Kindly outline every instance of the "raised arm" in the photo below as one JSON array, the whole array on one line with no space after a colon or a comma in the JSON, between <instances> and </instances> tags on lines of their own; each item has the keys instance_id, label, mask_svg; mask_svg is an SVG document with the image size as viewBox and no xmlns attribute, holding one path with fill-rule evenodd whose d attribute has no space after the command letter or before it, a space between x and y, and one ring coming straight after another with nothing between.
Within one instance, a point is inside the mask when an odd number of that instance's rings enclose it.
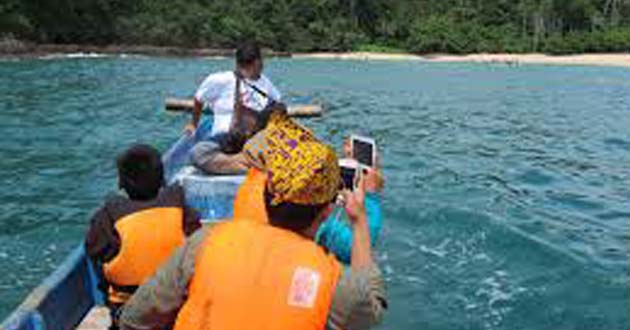
<instances>
[{"instance_id":1,"label":"raised arm","mask_svg":"<svg viewBox=\"0 0 630 330\"><path fill-rule=\"evenodd\" d=\"M195 97L194 99L194 103L192 117L192 121L185 126L185 131L189 133L190 134L194 133L198 125L200 119L203 106L203 103Z\"/></svg>"},{"instance_id":2,"label":"raised arm","mask_svg":"<svg viewBox=\"0 0 630 330\"><path fill-rule=\"evenodd\" d=\"M365 203L365 180L363 175L361 175L358 186L354 192L345 192L345 208L352 226L353 234L352 250L351 255L351 265L352 271L358 271L364 268L371 266L373 262L370 242L370 238Z\"/></svg>"},{"instance_id":3,"label":"raised arm","mask_svg":"<svg viewBox=\"0 0 630 330\"><path fill-rule=\"evenodd\" d=\"M194 97L194 101L192 119L190 123L186 125L185 130L186 132L193 133L196 129L200 120L202 111L205 104L211 105L219 97L222 90L225 86L229 86L230 84L229 80L230 74L212 74L207 77L204 80L196 91Z\"/></svg>"},{"instance_id":4,"label":"raised arm","mask_svg":"<svg viewBox=\"0 0 630 330\"><path fill-rule=\"evenodd\" d=\"M365 194L365 180L361 178L357 189L353 193L345 191L346 210L353 229L352 259L350 268L345 270L338 283L332 304L326 328L330 330L353 329L368 329L380 322L387 307L386 295L380 271L377 265L373 262L370 244L370 239L364 202Z\"/></svg>"}]
</instances>

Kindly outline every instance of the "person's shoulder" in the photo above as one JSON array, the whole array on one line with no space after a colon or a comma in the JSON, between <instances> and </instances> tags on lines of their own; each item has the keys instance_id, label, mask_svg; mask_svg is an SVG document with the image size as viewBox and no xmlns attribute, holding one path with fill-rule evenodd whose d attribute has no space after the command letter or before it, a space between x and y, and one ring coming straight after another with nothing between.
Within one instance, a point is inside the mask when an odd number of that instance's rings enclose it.
<instances>
[{"instance_id":1,"label":"person's shoulder","mask_svg":"<svg viewBox=\"0 0 630 330\"><path fill-rule=\"evenodd\" d=\"M112 192L107 195L104 202L102 206L99 210L114 209L121 208L119 207L124 206L134 203L129 197L122 193L118 192Z\"/></svg>"},{"instance_id":2,"label":"person's shoulder","mask_svg":"<svg viewBox=\"0 0 630 330\"><path fill-rule=\"evenodd\" d=\"M128 197L118 193L111 193L106 196L104 201L94 212L90 221L92 225L105 221L110 221L112 216L115 216L120 213L119 211L130 205L131 201Z\"/></svg>"},{"instance_id":3,"label":"person's shoulder","mask_svg":"<svg viewBox=\"0 0 630 330\"><path fill-rule=\"evenodd\" d=\"M200 86L203 89L207 89L213 87L232 84L235 80L233 72L229 71L222 71L218 72L212 73L205 77Z\"/></svg>"},{"instance_id":4,"label":"person's shoulder","mask_svg":"<svg viewBox=\"0 0 630 330\"><path fill-rule=\"evenodd\" d=\"M259 79L260 81L260 83L268 85L273 85L272 81L265 75L263 74L261 74Z\"/></svg>"},{"instance_id":5,"label":"person's shoulder","mask_svg":"<svg viewBox=\"0 0 630 330\"><path fill-rule=\"evenodd\" d=\"M184 205L185 201L185 190L181 185L177 184L172 184L162 188L159 193L157 199L159 204L168 204L174 206L180 206Z\"/></svg>"},{"instance_id":6,"label":"person's shoulder","mask_svg":"<svg viewBox=\"0 0 630 330\"><path fill-rule=\"evenodd\" d=\"M235 79L234 74L232 71L223 71L219 72L215 72L210 74L206 77L206 80L214 81L219 82L225 82L232 81Z\"/></svg>"}]
</instances>

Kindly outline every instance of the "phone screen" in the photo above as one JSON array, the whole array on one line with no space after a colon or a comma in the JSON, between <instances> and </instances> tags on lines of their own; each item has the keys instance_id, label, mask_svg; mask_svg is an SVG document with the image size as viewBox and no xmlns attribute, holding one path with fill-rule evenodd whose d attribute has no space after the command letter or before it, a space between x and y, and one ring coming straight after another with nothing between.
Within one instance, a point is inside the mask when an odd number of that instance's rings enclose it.
<instances>
[{"instance_id":1,"label":"phone screen","mask_svg":"<svg viewBox=\"0 0 630 330\"><path fill-rule=\"evenodd\" d=\"M341 165L340 169L341 171L341 175L343 183L345 189L353 190L354 188L354 181L356 172L355 168L346 167Z\"/></svg>"},{"instance_id":2,"label":"phone screen","mask_svg":"<svg viewBox=\"0 0 630 330\"><path fill-rule=\"evenodd\" d=\"M356 160L360 163L367 166L372 167L373 165L373 152L374 152L372 144L367 142L355 139L352 143L353 145L353 155Z\"/></svg>"}]
</instances>

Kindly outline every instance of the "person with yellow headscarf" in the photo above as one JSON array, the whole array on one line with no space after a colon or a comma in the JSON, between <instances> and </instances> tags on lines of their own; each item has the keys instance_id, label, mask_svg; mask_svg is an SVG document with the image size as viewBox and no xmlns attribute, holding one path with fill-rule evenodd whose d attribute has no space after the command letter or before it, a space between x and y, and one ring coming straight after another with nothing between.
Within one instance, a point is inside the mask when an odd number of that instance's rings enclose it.
<instances>
[{"instance_id":1,"label":"person with yellow headscarf","mask_svg":"<svg viewBox=\"0 0 630 330\"><path fill-rule=\"evenodd\" d=\"M363 179L354 192L342 191L345 207L353 229L352 258L350 266L344 266L332 255L314 241L318 228L331 212L339 194L340 176L337 158L332 148L321 142L309 131L279 114L272 116L263 141L266 182L263 193L268 223L248 221L225 221L202 229L146 284L142 286L124 307L120 322L121 329L155 329L174 325L174 330L188 330L206 328L227 329L368 329L379 322L387 305L379 266L373 261L364 203L365 194Z\"/></svg>"},{"instance_id":2,"label":"person with yellow headscarf","mask_svg":"<svg viewBox=\"0 0 630 330\"><path fill-rule=\"evenodd\" d=\"M245 180L239 188L235 197L233 211L235 221L252 221L265 223L269 221L264 205L264 188L267 182L267 167L280 159L280 163L287 163L274 150L280 145L292 146L296 141L314 139L313 133L281 113L277 113L270 118L266 129L258 133L245 144L242 154L242 158L249 168ZM320 226L316 236L316 242L330 251L342 262L348 265L351 261L351 254L353 236L351 225L342 207L334 209L326 221ZM381 197L380 193L385 185L378 163L376 167L361 174L365 178L366 186L365 206L366 210L371 244L375 246L379 238L382 225ZM344 157L340 162L357 162L353 158L347 139L344 148ZM292 157L299 162L309 162L309 156L304 154L299 157ZM301 176L297 176L291 180L300 180Z\"/></svg>"}]
</instances>

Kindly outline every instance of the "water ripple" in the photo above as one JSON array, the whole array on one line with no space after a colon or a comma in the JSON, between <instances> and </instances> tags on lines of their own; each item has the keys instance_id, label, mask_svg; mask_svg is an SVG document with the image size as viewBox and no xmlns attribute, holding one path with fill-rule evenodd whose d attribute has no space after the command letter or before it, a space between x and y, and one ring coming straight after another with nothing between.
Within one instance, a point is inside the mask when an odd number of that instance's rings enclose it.
<instances>
[{"instance_id":1,"label":"water ripple","mask_svg":"<svg viewBox=\"0 0 630 330\"><path fill-rule=\"evenodd\" d=\"M388 287L391 304L384 329L623 329L630 323L626 308L630 288L630 176L630 115L630 71L610 68L531 66L512 68L462 64L382 63L271 59L265 64L269 74L284 93L316 96L324 101L328 113L322 118L308 121L319 136L339 147L350 131L374 136L379 143L387 184L383 202L386 226L378 255ZM6 315L82 238L91 212L116 185L113 157L132 142L150 142L163 150L177 137L186 118L160 112L161 100L167 95L189 96L205 72L232 69L231 60L127 58L89 58L35 61L0 62L0 131L6 138L0 144L0 266L4 271L0 279L0 315Z\"/></svg>"}]
</instances>

